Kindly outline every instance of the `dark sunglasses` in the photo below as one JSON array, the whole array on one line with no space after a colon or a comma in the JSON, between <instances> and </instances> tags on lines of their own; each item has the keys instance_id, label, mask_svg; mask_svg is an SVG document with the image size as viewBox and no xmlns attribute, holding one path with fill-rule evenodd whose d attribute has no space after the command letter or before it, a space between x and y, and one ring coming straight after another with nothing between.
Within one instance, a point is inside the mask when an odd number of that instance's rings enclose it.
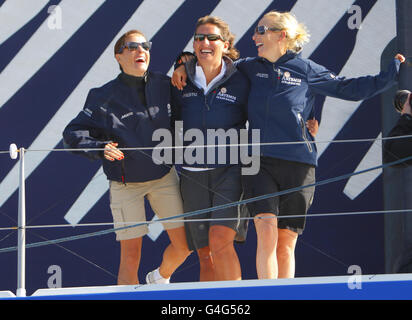
<instances>
[{"instance_id":1,"label":"dark sunglasses","mask_svg":"<svg viewBox=\"0 0 412 320\"><path fill-rule=\"evenodd\" d=\"M266 31L282 31L282 29L274 28L268 28L267 26L261 25L262 26L257 26L255 29L255 33L260 34L258 35L262 35L266 33Z\"/></svg>"},{"instance_id":2,"label":"dark sunglasses","mask_svg":"<svg viewBox=\"0 0 412 320\"><path fill-rule=\"evenodd\" d=\"M146 42L140 42L142 43L134 42L127 42L119 49L119 53L122 53L124 48L126 48L130 51L134 51L138 49L139 46L141 46L144 50L149 51L151 48L152 44L153 43L148 41Z\"/></svg>"},{"instance_id":3,"label":"dark sunglasses","mask_svg":"<svg viewBox=\"0 0 412 320\"><path fill-rule=\"evenodd\" d=\"M216 34L195 34L194 36L194 40L197 41L204 41L206 37L208 40L209 41L215 41L220 40L225 41L220 35Z\"/></svg>"}]
</instances>

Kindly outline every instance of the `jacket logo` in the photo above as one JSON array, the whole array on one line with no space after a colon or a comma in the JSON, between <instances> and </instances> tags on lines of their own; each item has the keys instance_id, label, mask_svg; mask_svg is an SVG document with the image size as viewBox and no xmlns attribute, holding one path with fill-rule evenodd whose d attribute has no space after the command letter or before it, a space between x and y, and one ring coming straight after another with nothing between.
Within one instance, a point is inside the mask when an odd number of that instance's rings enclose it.
<instances>
[{"instance_id":1,"label":"jacket logo","mask_svg":"<svg viewBox=\"0 0 412 320\"><path fill-rule=\"evenodd\" d=\"M224 86L218 93L216 97L218 99L227 101L232 103L236 102L237 98L238 97L228 94L227 95L227 90Z\"/></svg>"},{"instance_id":2,"label":"jacket logo","mask_svg":"<svg viewBox=\"0 0 412 320\"><path fill-rule=\"evenodd\" d=\"M302 79L296 78L291 77L291 74L287 71L285 71L282 78L281 83L291 85L300 86L301 84Z\"/></svg>"},{"instance_id":3,"label":"jacket logo","mask_svg":"<svg viewBox=\"0 0 412 320\"><path fill-rule=\"evenodd\" d=\"M86 107L83 109L83 112L89 117L91 117L93 112L89 109Z\"/></svg>"},{"instance_id":4,"label":"jacket logo","mask_svg":"<svg viewBox=\"0 0 412 320\"><path fill-rule=\"evenodd\" d=\"M186 93L182 95L183 98L196 97L198 94L195 92L188 92L190 93Z\"/></svg>"},{"instance_id":5,"label":"jacket logo","mask_svg":"<svg viewBox=\"0 0 412 320\"><path fill-rule=\"evenodd\" d=\"M129 112L129 113L122 115L121 119L123 119L133 115L133 112Z\"/></svg>"},{"instance_id":6,"label":"jacket logo","mask_svg":"<svg viewBox=\"0 0 412 320\"><path fill-rule=\"evenodd\" d=\"M257 73L256 76L262 78L269 78L269 75L264 73Z\"/></svg>"}]
</instances>

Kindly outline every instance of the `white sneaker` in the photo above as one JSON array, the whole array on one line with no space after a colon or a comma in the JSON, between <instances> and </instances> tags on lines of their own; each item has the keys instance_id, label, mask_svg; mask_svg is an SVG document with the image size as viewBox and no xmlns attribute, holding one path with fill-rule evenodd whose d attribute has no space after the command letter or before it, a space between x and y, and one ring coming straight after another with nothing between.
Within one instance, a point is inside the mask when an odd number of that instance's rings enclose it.
<instances>
[{"instance_id":1,"label":"white sneaker","mask_svg":"<svg viewBox=\"0 0 412 320\"><path fill-rule=\"evenodd\" d=\"M149 284L166 284L170 283L170 278L164 278L160 275L159 268L156 269L150 272L146 275L146 283Z\"/></svg>"}]
</instances>

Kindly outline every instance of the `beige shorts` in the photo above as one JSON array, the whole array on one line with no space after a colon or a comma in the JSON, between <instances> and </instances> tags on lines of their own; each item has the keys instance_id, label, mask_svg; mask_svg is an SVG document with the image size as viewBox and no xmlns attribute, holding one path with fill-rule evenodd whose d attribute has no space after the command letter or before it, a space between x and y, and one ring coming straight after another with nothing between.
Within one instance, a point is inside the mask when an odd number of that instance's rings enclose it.
<instances>
[{"instance_id":1,"label":"beige shorts","mask_svg":"<svg viewBox=\"0 0 412 320\"><path fill-rule=\"evenodd\" d=\"M145 206L144 199L147 198L150 204L152 209L158 218L166 218L178 215L183 214L182 200L179 187L179 179L175 168L172 168L169 173L160 179L137 183L129 183L125 184L114 181L110 181L110 205L113 217L114 225L114 229L141 223L146 221ZM146 224L135 227L123 229L116 231L116 241L125 240L141 237L148 233L148 226ZM162 222L163 226L165 230L177 228L183 226L183 222Z\"/></svg>"}]
</instances>

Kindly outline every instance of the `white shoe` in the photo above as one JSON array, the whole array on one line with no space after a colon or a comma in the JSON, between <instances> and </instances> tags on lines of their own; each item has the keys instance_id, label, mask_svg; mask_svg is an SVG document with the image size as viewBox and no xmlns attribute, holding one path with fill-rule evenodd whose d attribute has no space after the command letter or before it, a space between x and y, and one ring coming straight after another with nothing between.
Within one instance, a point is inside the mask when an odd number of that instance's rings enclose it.
<instances>
[{"instance_id":1,"label":"white shoe","mask_svg":"<svg viewBox=\"0 0 412 320\"><path fill-rule=\"evenodd\" d=\"M170 283L170 278L164 278L160 275L159 268L156 269L150 272L146 275L146 283L149 284L166 284Z\"/></svg>"}]
</instances>

